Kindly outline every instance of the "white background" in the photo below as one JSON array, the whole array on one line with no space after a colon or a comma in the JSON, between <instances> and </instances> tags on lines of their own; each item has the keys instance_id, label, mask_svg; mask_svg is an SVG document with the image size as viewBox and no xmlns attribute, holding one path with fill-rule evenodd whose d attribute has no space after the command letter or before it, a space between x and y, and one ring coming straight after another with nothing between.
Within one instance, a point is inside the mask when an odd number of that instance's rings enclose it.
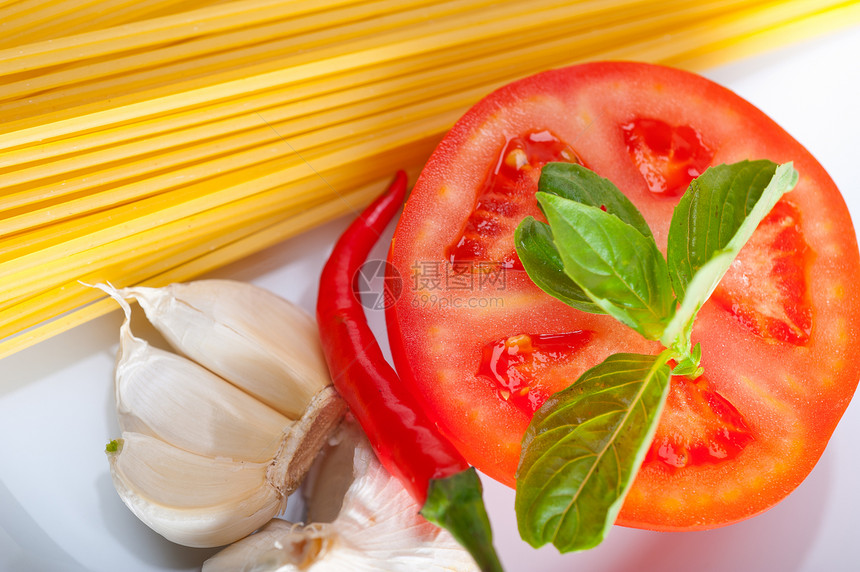
<instances>
[{"instance_id":1,"label":"white background","mask_svg":"<svg viewBox=\"0 0 860 572\"><path fill-rule=\"evenodd\" d=\"M119 434L113 414L112 372L121 316L115 312L0 362L0 571L153 571L196 570L211 551L182 548L167 542L137 521L116 496L109 474L103 445ZM755 572L847 572L860 570L860 405L855 397L816 469L795 493L767 513L736 525L708 532L656 533L614 527L606 543L589 552L561 556L551 547L535 551L519 540L513 514L513 491L484 478L485 496L503 563L509 572L579 570L591 572L708 571ZM705 75L729 87L765 111L807 147L827 169L845 196L856 222L860 220L860 28L855 28L709 71ZM252 281L314 311L318 274L332 244L349 220L341 219L218 272L217 276ZM379 316L370 316L376 330L381 333Z\"/></svg>"}]
</instances>

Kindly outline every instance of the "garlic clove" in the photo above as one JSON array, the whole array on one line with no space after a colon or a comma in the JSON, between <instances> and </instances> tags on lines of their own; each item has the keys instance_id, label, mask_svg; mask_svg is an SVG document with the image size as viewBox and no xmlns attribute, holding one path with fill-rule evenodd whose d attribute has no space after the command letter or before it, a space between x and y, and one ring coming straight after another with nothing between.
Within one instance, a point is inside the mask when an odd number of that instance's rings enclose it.
<instances>
[{"instance_id":1,"label":"garlic clove","mask_svg":"<svg viewBox=\"0 0 860 572\"><path fill-rule=\"evenodd\" d=\"M321 553L330 550L329 545L336 536L330 524L323 523L306 526L294 524L278 518L272 520L255 533L226 548L205 562L202 569L203 572L252 572L306 570Z\"/></svg>"},{"instance_id":2,"label":"garlic clove","mask_svg":"<svg viewBox=\"0 0 860 572\"><path fill-rule=\"evenodd\" d=\"M132 287L119 290L120 295L137 300L150 321L175 349L292 419L299 418L313 395L331 382L313 319L297 306L264 289L248 283L228 280L200 280L187 283L176 283L163 288Z\"/></svg>"},{"instance_id":3,"label":"garlic clove","mask_svg":"<svg viewBox=\"0 0 860 572\"><path fill-rule=\"evenodd\" d=\"M478 569L471 557L448 532L425 520L419 513L420 507L402 485L381 466L363 434L350 423L342 423L334 449L326 451L306 481L310 515L317 505L323 504L328 511L336 501L337 490L342 488L343 469L350 470L353 480L342 497L339 513L330 524L291 525L274 521L257 533L239 541L217 553L204 563L203 572L249 571L261 572L318 571L368 572L372 571L411 572L415 570L444 571L474 571ZM352 455L343 456L343 448L352 448ZM346 467L339 465L346 458L350 462Z\"/></svg>"},{"instance_id":4,"label":"garlic clove","mask_svg":"<svg viewBox=\"0 0 860 572\"><path fill-rule=\"evenodd\" d=\"M142 433L159 438L175 446L197 454L256 462L271 461L294 422L189 359L154 347L132 334L130 327L130 308L124 300L117 299L126 314L122 327L115 374L117 413L121 430Z\"/></svg>"},{"instance_id":5,"label":"garlic clove","mask_svg":"<svg viewBox=\"0 0 860 572\"><path fill-rule=\"evenodd\" d=\"M108 448L111 473L116 490L127 506L148 526L172 542L194 547L222 546L234 542L256 530L282 511L289 495L299 487L319 451L345 414L346 405L330 385L317 394L302 417L282 440L276 454L266 462L240 461L222 456L213 457L193 453L166 443L157 437L133 432L123 432L121 439L111 443Z\"/></svg>"},{"instance_id":6,"label":"garlic clove","mask_svg":"<svg viewBox=\"0 0 860 572\"><path fill-rule=\"evenodd\" d=\"M121 439L110 443L107 451L114 485L122 500L135 515L151 528L169 540L191 547L212 547L225 545L249 534L260 527L281 511L286 501L284 495L267 480L270 464L241 462L220 458L212 459L174 447L156 438L131 432L124 432Z\"/></svg>"}]
</instances>

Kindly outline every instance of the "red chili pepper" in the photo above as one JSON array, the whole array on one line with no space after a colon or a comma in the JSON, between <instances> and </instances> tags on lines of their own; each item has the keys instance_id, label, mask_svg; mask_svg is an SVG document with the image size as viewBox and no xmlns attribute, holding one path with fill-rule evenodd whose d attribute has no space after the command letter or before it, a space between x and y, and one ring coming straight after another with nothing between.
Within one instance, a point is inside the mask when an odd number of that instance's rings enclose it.
<instances>
[{"instance_id":1,"label":"red chili pepper","mask_svg":"<svg viewBox=\"0 0 860 572\"><path fill-rule=\"evenodd\" d=\"M398 211L406 194L407 180L405 173L399 172L390 188L364 211L340 237L321 275L317 314L323 346L335 387L348 404L352 412L367 435L383 466L400 480L418 502L423 505L426 499L430 479L444 478L467 469L469 465L447 439L443 437L407 388L402 385L395 370L388 364L370 327L356 291L355 277L386 226Z\"/></svg>"},{"instance_id":2,"label":"red chili pepper","mask_svg":"<svg viewBox=\"0 0 860 572\"><path fill-rule=\"evenodd\" d=\"M483 571L501 572L502 568L492 544L492 535L481 495L482 489L477 474L425 413L417 399L401 382L395 370L387 362L369 325L356 289L356 276L380 235L399 209L407 189L406 174L400 171L388 191L371 204L347 229L340 238L322 272L317 307L317 317L323 348L334 385L367 435L376 455L387 470L400 480L422 507L421 515L449 530L458 541L465 546Z\"/></svg>"}]
</instances>

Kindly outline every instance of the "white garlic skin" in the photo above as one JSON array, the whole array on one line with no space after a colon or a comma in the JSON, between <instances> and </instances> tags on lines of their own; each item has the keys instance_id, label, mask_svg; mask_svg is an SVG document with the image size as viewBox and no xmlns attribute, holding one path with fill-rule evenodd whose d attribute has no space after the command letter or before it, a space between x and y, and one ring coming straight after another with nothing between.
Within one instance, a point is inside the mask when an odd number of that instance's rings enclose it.
<instances>
[{"instance_id":1,"label":"white garlic skin","mask_svg":"<svg viewBox=\"0 0 860 572\"><path fill-rule=\"evenodd\" d=\"M203 455L255 462L268 462L273 459L294 422L191 360L155 347L132 334L129 325L128 305L123 302L126 318L122 327L115 374L115 388L118 420L121 430L147 434L188 451Z\"/></svg>"},{"instance_id":2,"label":"white garlic skin","mask_svg":"<svg viewBox=\"0 0 860 572\"><path fill-rule=\"evenodd\" d=\"M353 455L346 458L352 462L353 480L347 490L337 515L331 523L313 523L305 526L274 520L258 532L231 545L208 559L203 566L203 572L377 572L381 570L393 572L413 572L417 570L437 572L476 572L478 568L471 556L447 531L425 520L419 513L420 507L397 479L391 476L379 462L363 434L345 421L337 447L353 447ZM311 511L316 504L330 505L333 490L339 487L325 481L339 478L337 460L327 463L332 453L328 451L305 481L309 492L308 503Z\"/></svg>"},{"instance_id":3,"label":"white garlic skin","mask_svg":"<svg viewBox=\"0 0 860 572\"><path fill-rule=\"evenodd\" d=\"M150 321L174 349L216 373L291 419L300 417L311 397L331 381L314 320L299 307L269 291L249 283L229 280L199 280L186 283L177 283L161 288L133 287L118 290L121 296L137 300Z\"/></svg>"},{"instance_id":4,"label":"white garlic skin","mask_svg":"<svg viewBox=\"0 0 860 572\"><path fill-rule=\"evenodd\" d=\"M108 451L111 473L116 490L127 507L143 522L170 541L190 547L213 547L226 545L255 531L283 510L286 499L267 479L270 464L245 462L222 458L214 459L185 451L150 436L125 431L116 451Z\"/></svg>"}]
</instances>

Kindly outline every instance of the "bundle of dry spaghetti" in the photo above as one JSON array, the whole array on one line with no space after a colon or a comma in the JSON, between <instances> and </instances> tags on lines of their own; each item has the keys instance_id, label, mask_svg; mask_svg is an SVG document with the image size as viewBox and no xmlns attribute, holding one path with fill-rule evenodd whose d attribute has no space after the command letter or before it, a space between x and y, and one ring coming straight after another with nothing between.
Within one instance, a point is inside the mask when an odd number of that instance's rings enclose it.
<instances>
[{"instance_id":1,"label":"bundle of dry spaghetti","mask_svg":"<svg viewBox=\"0 0 860 572\"><path fill-rule=\"evenodd\" d=\"M595 0L591 1L391 0L239 0L203 3L186 0L0 0L0 341L1 357L114 308L83 283L110 282L119 287L135 284L159 285L188 279L253 253L337 216L356 212L381 190L398 167L416 173L441 136L468 106L497 86L537 71L590 59L638 59L695 69L860 21L860 4L825 0L752 2L745 0Z\"/></svg>"}]
</instances>

